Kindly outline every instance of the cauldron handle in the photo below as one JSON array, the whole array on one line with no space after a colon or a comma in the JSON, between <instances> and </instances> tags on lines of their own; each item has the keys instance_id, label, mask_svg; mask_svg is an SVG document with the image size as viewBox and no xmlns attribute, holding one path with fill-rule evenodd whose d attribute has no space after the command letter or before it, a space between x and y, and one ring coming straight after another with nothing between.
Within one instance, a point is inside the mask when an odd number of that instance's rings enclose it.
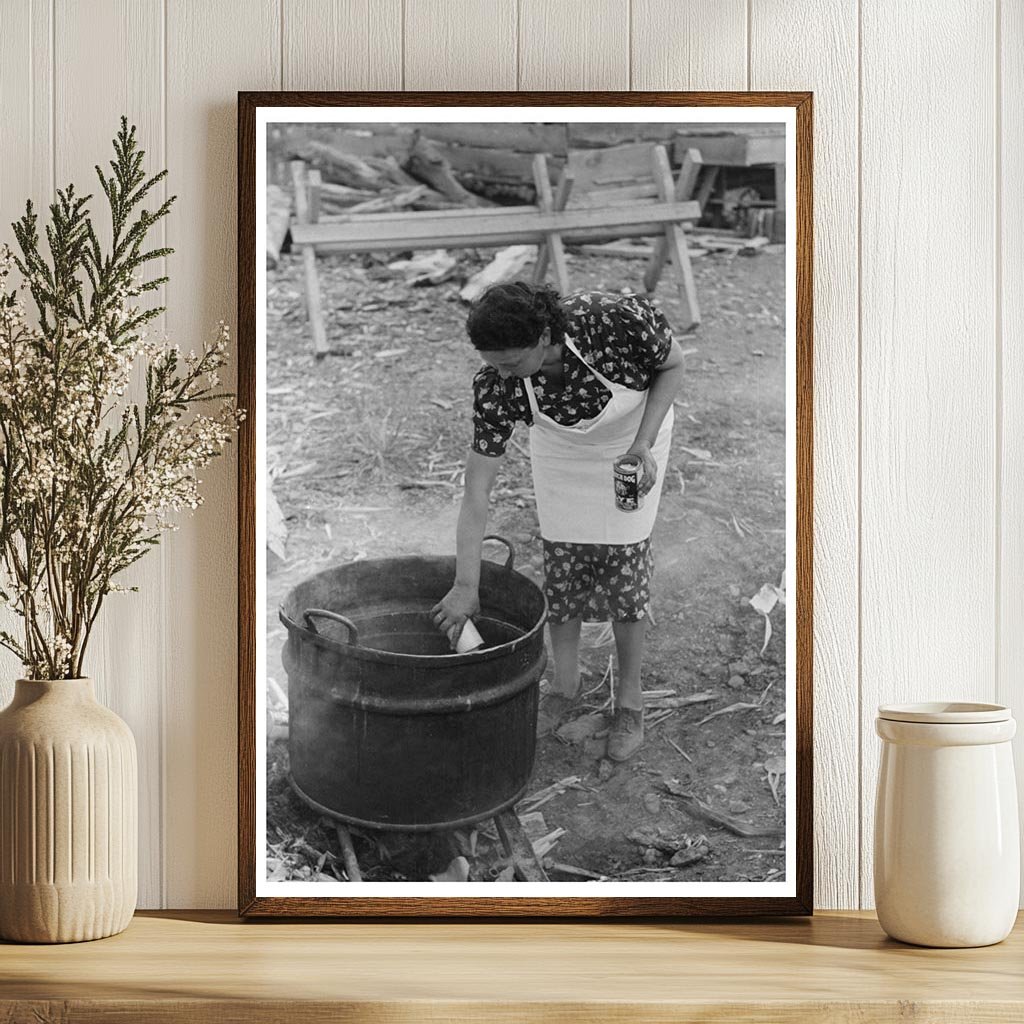
<instances>
[{"instance_id":1,"label":"cauldron handle","mask_svg":"<svg viewBox=\"0 0 1024 1024\"><path fill-rule=\"evenodd\" d=\"M506 539L497 535L486 535L483 539L483 541L493 540L505 545L508 548L509 554L504 566L506 570L512 570L515 556L515 550L512 544Z\"/></svg>"},{"instance_id":2,"label":"cauldron handle","mask_svg":"<svg viewBox=\"0 0 1024 1024\"><path fill-rule=\"evenodd\" d=\"M314 617L326 618L344 625L349 631L348 643L353 646L358 645L358 634L356 626L345 616L329 610L315 608L306 610L303 615L307 628L314 633L320 635L312 621Z\"/></svg>"}]
</instances>

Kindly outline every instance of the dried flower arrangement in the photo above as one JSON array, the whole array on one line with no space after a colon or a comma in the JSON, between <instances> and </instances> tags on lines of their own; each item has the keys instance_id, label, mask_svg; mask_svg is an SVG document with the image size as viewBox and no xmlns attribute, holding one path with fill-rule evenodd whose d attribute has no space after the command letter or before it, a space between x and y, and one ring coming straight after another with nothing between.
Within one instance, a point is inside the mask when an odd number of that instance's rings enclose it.
<instances>
[{"instance_id":1,"label":"dried flower arrangement","mask_svg":"<svg viewBox=\"0 0 1024 1024\"><path fill-rule=\"evenodd\" d=\"M143 249L148 232L172 208L173 195L152 211L138 206L167 172L146 177L134 127L122 116L109 177L95 167L110 208L112 235L109 246L101 245L86 205L92 196L77 197L73 184L58 192L45 233L49 257L43 254L32 204L13 226L21 256L6 246L0 248L0 567L0 599L21 621L20 636L0 630L0 643L20 657L29 679L80 678L89 637L106 594L124 590L114 579L158 542L162 530L175 529L171 514L199 506L198 471L224 450L242 417L231 394L220 391L218 373L227 361L228 329L222 322L215 340L186 355L165 339L150 339L145 328L165 307L140 308L138 297L159 288L168 278L143 279L144 266L173 252L168 248ZM27 289L37 314L31 323L22 294ZM23 280L15 287L9 278L16 268Z\"/></svg>"}]
</instances>

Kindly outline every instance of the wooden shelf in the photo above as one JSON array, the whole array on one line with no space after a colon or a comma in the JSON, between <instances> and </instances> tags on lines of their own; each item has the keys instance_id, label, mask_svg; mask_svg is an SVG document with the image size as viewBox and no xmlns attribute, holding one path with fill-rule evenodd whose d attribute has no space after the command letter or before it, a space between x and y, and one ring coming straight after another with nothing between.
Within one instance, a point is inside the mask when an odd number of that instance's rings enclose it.
<instances>
[{"instance_id":1,"label":"wooden shelf","mask_svg":"<svg viewBox=\"0 0 1024 1024\"><path fill-rule=\"evenodd\" d=\"M110 1021L239 1024L246 1021L373 1022L501 1021L505 1024L611 1022L857 1022L927 1020L929 1024L1007 1022L1024 1020L1024 918L1007 942L982 949L932 951L888 941L870 913L827 912L808 918L760 922L415 923L367 921L357 923L241 922L230 912L141 912L125 934L97 942L60 946L0 945L0 1020L7 1024L48 1021L76 1024Z\"/></svg>"}]
</instances>

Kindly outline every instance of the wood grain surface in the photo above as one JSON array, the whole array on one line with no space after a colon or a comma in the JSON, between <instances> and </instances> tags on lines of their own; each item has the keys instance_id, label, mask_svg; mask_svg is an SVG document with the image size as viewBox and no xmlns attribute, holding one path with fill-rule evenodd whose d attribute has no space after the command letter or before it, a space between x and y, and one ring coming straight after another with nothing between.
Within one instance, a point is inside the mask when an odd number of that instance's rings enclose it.
<instances>
[{"instance_id":1,"label":"wood grain surface","mask_svg":"<svg viewBox=\"0 0 1024 1024\"><path fill-rule=\"evenodd\" d=\"M234 732L238 562L235 525L237 444L230 444L224 455L203 472L204 507L164 541L167 591L172 597L165 626L150 641L162 644L166 654L164 818L169 847L165 859L164 905L224 906L235 889L235 859L224 850L234 844L233 830L219 825L235 818L236 737ZM173 191L183 196L168 218L168 240L178 250L170 261L168 329L186 352L197 339L212 340L219 320L232 321L236 310L236 233L233 219L236 201L236 96L241 88L278 88L280 83L280 12L277 0L177 0L168 6L166 86L168 162ZM235 365L228 365L221 376L227 381L234 379Z\"/></svg>"},{"instance_id":2,"label":"wood grain surface","mask_svg":"<svg viewBox=\"0 0 1024 1024\"><path fill-rule=\"evenodd\" d=\"M634 88L630 80L630 23L628 6L617 0L561 0L556 5L544 0L519 0L519 90L617 90Z\"/></svg>"},{"instance_id":3,"label":"wood grain surface","mask_svg":"<svg viewBox=\"0 0 1024 1024\"><path fill-rule=\"evenodd\" d=\"M515 0L461 0L454 4L444 0L404 0L405 22L402 38L404 49L404 75L402 88L410 90L516 89L516 66L517 10ZM338 88L331 84L320 83L319 88Z\"/></svg>"},{"instance_id":4,"label":"wood grain surface","mask_svg":"<svg viewBox=\"0 0 1024 1024\"><path fill-rule=\"evenodd\" d=\"M747 3L743 0L690 0L682 4L674 0L633 0L631 7L631 88L639 90L656 89L696 90L740 89L752 88L748 80ZM809 83L791 83L795 89L810 88ZM769 82L773 89L782 83Z\"/></svg>"},{"instance_id":5,"label":"wood grain surface","mask_svg":"<svg viewBox=\"0 0 1024 1024\"><path fill-rule=\"evenodd\" d=\"M846 796L858 790L860 736L851 723L859 722L858 594L851 582L858 577L858 469L857 178L858 156L857 121L856 9L824 0L798 6L759 1L752 5L751 88L771 85L812 88L816 99L814 217L816 228L814 289L815 355L815 624L814 628L815 728L815 891L822 907L859 906L859 857L849 855L858 849L860 808ZM799 36L836 39L835 48L787 47L786 40Z\"/></svg>"},{"instance_id":6,"label":"wood grain surface","mask_svg":"<svg viewBox=\"0 0 1024 1024\"><path fill-rule=\"evenodd\" d=\"M873 729L878 705L919 700L990 701L995 684L997 547L994 161L995 140L994 6L982 5L924 7L888 0L862 7L862 121L887 128L863 134L860 165L861 283L861 507L861 905L873 905L872 844L880 742ZM969 216L936 216L936 210L955 196L969 197ZM956 273L943 273L944 255L955 260ZM940 156L955 138L956 159ZM902 54L883 66L882 54Z\"/></svg>"},{"instance_id":7,"label":"wood grain surface","mask_svg":"<svg viewBox=\"0 0 1024 1024\"><path fill-rule=\"evenodd\" d=\"M402 0L289 0L282 14L282 89L323 88L325 82L333 82L336 89L402 89Z\"/></svg>"},{"instance_id":8,"label":"wood grain surface","mask_svg":"<svg viewBox=\"0 0 1024 1024\"><path fill-rule=\"evenodd\" d=\"M446 1021L556 1022L631 1021L835 1022L920 1021L981 1023L1020 1020L1024 1012L1024 935L1020 926L1006 942L979 950L930 950L898 944L886 938L870 913L824 913L812 919L753 922L526 923L241 923L225 912L164 912L139 915L124 934L98 942L52 947L0 945L0 1019L9 1024L55 1019L70 1024L97 1021L186 1021L198 1024L255 1020L397 1022Z\"/></svg>"}]
</instances>

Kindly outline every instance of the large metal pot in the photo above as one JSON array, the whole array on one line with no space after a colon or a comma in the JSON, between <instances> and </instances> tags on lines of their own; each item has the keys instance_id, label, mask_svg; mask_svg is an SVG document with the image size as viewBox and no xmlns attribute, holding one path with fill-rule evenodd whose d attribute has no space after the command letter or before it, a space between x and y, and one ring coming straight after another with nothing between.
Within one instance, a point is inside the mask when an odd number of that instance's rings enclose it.
<instances>
[{"instance_id":1,"label":"large metal pot","mask_svg":"<svg viewBox=\"0 0 1024 1024\"><path fill-rule=\"evenodd\" d=\"M385 829L424 830L452 828L488 817L519 800L529 781L534 760L538 685L547 661L542 637L547 604L537 585L513 569L514 551L503 539L510 552L504 565L483 561L480 586L481 614L475 621L486 647L464 655L451 652L447 638L436 629L428 612L451 587L455 572L455 557L408 557L355 562L321 572L291 590L279 611L288 633L283 660L289 683L289 750L292 784L298 795L317 811L350 823Z\"/></svg>"}]
</instances>

